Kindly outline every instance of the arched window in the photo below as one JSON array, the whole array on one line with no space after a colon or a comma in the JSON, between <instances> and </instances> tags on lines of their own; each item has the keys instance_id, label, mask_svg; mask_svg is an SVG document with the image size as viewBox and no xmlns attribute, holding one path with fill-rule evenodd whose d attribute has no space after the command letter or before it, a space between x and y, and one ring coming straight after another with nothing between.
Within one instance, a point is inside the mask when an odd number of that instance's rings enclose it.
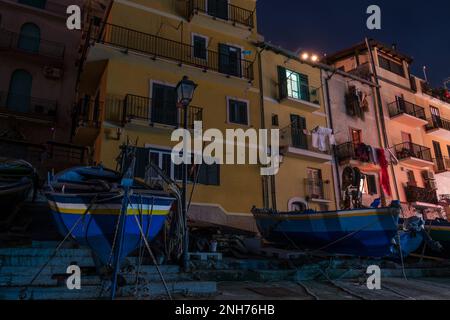
<instances>
[{"instance_id":1,"label":"arched window","mask_svg":"<svg viewBox=\"0 0 450 320\"><path fill-rule=\"evenodd\" d=\"M46 0L19 0L19 3L31 6L42 9L45 9L46 5Z\"/></svg>"},{"instance_id":2,"label":"arched window","mask_svg":"<svg viewBox=\"0 0 450 320\"><path fill-rule=\"evenodd\" d=\"M306 201L304 198L294 197L296 198L291 198L288 202L288 210L291 211L300 212L304 211L308 209L308 206Z\"/></svg>"},{"instance_id":3,"label":"arched window","mask_svg":"<svg viewBox=\"0 0 450 320\"><path fill-rule=\"evenodd\" d=\"M24 70L19 69L14 71L11 77L7 101L7 108L13 111L20 112L29 112L30 110L31 99L32 79L32 75L28 72Z\"/></svg>"},{"instance_id":4,"label":"arched window","mask_svg":"<svg viewBox=\"0 0 450 320\"><path fill-rule=\"evenodd\" d=\"M39 52L40 42L40 28L36 25L32 23L25 23L22 27L21 29L19 38L18 43L18 48L23 50L26 51L36 53L34 52Z\"/></svg>"}]
</instances>

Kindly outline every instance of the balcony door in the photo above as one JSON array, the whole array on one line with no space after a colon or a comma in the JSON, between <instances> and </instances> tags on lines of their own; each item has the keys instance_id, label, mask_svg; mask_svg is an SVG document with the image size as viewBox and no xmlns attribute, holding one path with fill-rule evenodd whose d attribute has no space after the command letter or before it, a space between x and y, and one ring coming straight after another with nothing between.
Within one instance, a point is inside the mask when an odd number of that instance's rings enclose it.
<instances>
[{"instance_id":1,"label":"balcony door","mask_svg":"<svg viewBox=\"0 0 450 320\"><path fill-rule=\"evenodd\" d=\"M178 110L176 105L177 101L176 91L174 87L156 83L154 83L152 87L152 91L151 114L151 122L161 124L172 126L178 126Z\"/></svg>"},{"instance_id":2,"label":"balcony door","mask_svg":"<svg viewBox=\"0 0 450 320\"><path fill-rule=\"evenodd\" d=\"M17 70L13 72L11 77L8 94L7 101L7 108L12 111L24 113L27 112L31 112L31 99L32 79L32 75L28 72L24 70Z\"/></svg>"},{"instance_id":3,"label":"balcony door","mask_svg":"<svg viewBox=\"0 0 450 320\"><path fill-rule=\"evenodd\" d=\"M291 114L290 118L291 120L291 130L292 146L296 148L304 149L308 149L307 138L307 137L305 133L306 127L306 119L302 117L297 115Z\"/></svg>"},{"instance_id":4,"label":"balcony door","mask_svg":"<svg viewBox=\"0 0 450 320\"><path fill-rule=\"evenodd\" d=\"M242 77L242 66L241 68L242 60L242 49L240 48L224 44L219 44L219 72L230 75L238 77Z\"/></svg>"},{"instance_id":5,"label":"balcony door","mask_svg":"<svg viewBox=\"0 0 450 320\"><path fill-rule=\"evenodd\" d=\"M228 20L228 0L207 0L208 7L207 8L208 15L222 19L227 20Z\"/></svg>"},{"instance_id":6,"label":"balcony door","mask_svg":"<svg viewBox=\"0 0 450 320\"><path fill-rule=\"evenodd\" d=\"M436 164L438 171L443 171L445 170L445 166L442 152L441 147L439 142L435 141L433 141L433 147L435 155L436 163Z\"/></svg>"},{"instance_id":7,"label":"balcony door","mask_svg":"<svg viewBox=\"0 0 450 320\"><path fill-rule=\"evenodd\" d=\"M438 108L431 106L430 105L430 110L434 127L440 128L442 127L442 123L441 118L440 111Z\"/></svg>"},{"instance_id":8,"label":"balcony door","mask_svg":"<svg viewBox=\"0 0 450 320\"><path fill-rule=\"evenodd\" d=\"M322 173L320 169L307 168L307 185L309 189L308 192L311 197L315 199L322 199L324 198L324 194L322 178Z\"/></svg>"}]
</instances>

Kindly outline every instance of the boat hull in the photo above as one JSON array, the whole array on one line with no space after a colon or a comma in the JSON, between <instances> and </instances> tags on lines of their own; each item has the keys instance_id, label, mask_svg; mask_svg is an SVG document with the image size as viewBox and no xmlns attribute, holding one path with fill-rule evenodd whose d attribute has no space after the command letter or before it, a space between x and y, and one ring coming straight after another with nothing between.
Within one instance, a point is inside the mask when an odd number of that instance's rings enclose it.
<instances>
[{"instance_id":1,"label":"boat hull","mask_svg":"<svg viewBox=\"0 0 450 320\"><path fill-rule=\"evenodd\" d=\"M264 238L269 241L285 245L291 245L312 250L322 250L332 253L373 257L385 257L391 254L392 241L397 233L398 221L400 211L396 208L382 208L380 209L366 209L336 212L287 214L254 214L259 229Z\"/></svg>"},{"instance_id":2,"label":"boat hull","mask_svg":"<svg viewBox=\"0 0 450 320\"><path fill-rule=\"evenodd\" d=\"M434 241L438 241L443 247L443 251L438 255L446 257L450 257L450 222L443 221L439 221L427 221L425 224L425 228L431 237ZM436 255L436 252L427 252L427 254Z\"/></svg>"},{"instance_id":3,"label":"boat hull","mask_svg":"<svg viewBox=\"0 0 450 320\"><path fill-rule=\"evenodd\" d=\"M112 263L112 251L117 239L117 227L122 205L123 198L120 193L105 193L100 195L90 194L72 194L48 193L47 196L53 216L59 231L63 236L70 234L79 244L91 247L103 264L108 265ZM161 230L169 213L174 199L146 192L132 194L129 198L129 202L125 218L123 240L120 261L143 244L141 229L148 241L153 240Z\"/></svg>"}]
</instances>

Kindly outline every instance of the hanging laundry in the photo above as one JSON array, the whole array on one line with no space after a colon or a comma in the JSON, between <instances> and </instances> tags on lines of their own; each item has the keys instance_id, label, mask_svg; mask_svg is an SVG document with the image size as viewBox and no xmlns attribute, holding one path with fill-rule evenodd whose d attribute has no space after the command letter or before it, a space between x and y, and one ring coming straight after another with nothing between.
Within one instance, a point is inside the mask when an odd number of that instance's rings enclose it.
<instances>
[{"instance_id":1,"label":"hanging laundry","mask_svg":"<svg viewBox=\"0 0 450 320\"><path fill-rule=\"evenodd\" d=\"M312 144L314 148L319 150L323 152L329 151L331 149L330 146L336 144L335 138L333 132L333 130L329 128L317 127L312 132Z\"/></svg>"},{"instance_id":2,"label":"hanging laundry","mask_svg":"<svg viewBox=\"0 0 450 320\"><path fill-rule=\"evenodd\" d=\"M384 149L377 149L377 154L379 162L381 168L380 177L380 185L386 196L392 196L392 193L390 185L390 179L388 171L388 162L386 159L386 153Z\"/></svg>"}]
</instances>

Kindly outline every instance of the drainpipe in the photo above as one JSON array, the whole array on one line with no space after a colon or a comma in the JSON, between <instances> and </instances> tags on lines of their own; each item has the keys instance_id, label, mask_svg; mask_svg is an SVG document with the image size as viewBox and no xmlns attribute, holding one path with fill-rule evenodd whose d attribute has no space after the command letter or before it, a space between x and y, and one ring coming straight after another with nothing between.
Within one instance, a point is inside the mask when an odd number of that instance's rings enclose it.
<instances>
[{"instance_id":1,"label":"drainpipe","mask_svg":"<svg viewBox=\"0 0 450 320\"><path fill-rule=\"evenodd\" d=\"M341 183L339 175L339 170L336 158L335 148L333 148L332 169L333 175L334 195L336 205L336 209L339 209L340 205L340 199L342 199L341 188ZM323 73L327 76L323 77L326 97L326 106L327 120L329 128L334 131L333 118L332 120L331 102L329 88L329 81L333 77L335 73L328 75L328 73Z\"/></svg>"},{"instance_id":2,"label":"drainpipe","mask_svg":"<svg viewBox=\"0 0 450 320\"><path fill-rule=\"evenodd\" d=\"M375 89L376 91L376 98L377 96L379 114L384 141L384 145L386 148L389 146L389 142L387 134L386 126L384 121L384 117L383 106L381 96L379 80L376 69L375 62L371 46L367 37L365 40L369 55L372 72L375 84L377 85ZM393 164L391 164L390 169L394 182L394 187L396 195L398 200L400 200L399 192Z\"/></svg>"},{"instance_id":3,"label":"drainpipe","mask_svg":"<svg viewBox=\"0 0 450 320\"><path fill-rule=\"evenodd\" d=\"M260 116L261 126L260 124L261 129L265 129L265 118L264 95L264 90L262 70L263 70L262 63L262 53L266 48L262 48L261 50L257 50L258 69L259 79L260 104ZM274 178L273 176L267 177L269 176L262 176L262 182L263 204L263 208L269 208L269 196L268 192L269 186L268 179ZM274 191L275 183L273 180L272 185L272 203L274 203ZM276 204L276 198L275 201Z\"/></svg>"}]
</instances>

